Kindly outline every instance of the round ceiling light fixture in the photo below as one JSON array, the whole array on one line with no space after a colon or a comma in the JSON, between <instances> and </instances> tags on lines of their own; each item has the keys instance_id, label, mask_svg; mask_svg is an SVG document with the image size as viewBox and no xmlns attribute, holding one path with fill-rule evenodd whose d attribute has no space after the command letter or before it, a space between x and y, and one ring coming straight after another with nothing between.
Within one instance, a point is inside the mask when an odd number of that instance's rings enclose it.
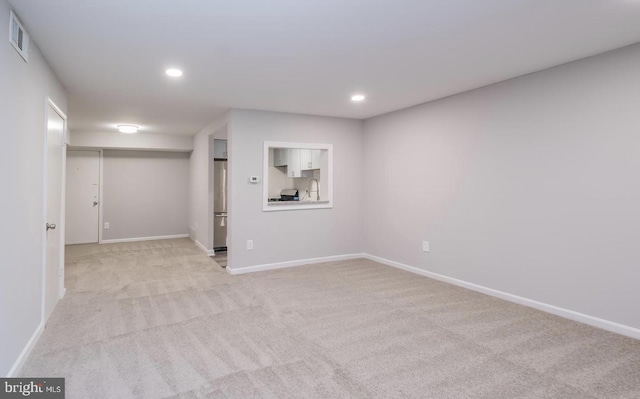
<instances>
[{"instance_id":1,"label":"round ceiling light fixture","mask_svg":"<svg viewBox=\"0 0 640 399\"><path fill-rule=\"evenodd\" d=\"M122 133L126 133L129 134L137 133L139 129L139 126L135 125L117 125L118 131Z\"/></svg>"},{"instance_id":2,"label":"round ceiling light fixture","mask_svg":"<svg viewBox=\"0 0 640 399\"><path fill-rule=\"evenodd\" d=\"M166 74L171 77L180 77L183 75L183 71L179 69L174 68L170 68L165 71Z\"/></svg>"},{"instance_id":3,"label":"round ceiling light fixture","mask_svg":"<svg viewBox=\"0 0 640 399\"><path fill-rule=\"evenodd\" d=\"M364 100L365 98L366 97L362 94L355 94L351 96L351 101L356 102L360 102Z\"/></svg>"}]
</instances>

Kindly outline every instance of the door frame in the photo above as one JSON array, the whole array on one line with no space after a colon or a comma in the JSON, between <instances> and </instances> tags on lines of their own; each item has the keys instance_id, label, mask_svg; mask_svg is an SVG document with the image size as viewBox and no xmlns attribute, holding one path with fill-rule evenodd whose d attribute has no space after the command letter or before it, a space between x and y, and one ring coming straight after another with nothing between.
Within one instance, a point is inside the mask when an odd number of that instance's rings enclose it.
<instances>
[{"instance_id":1,"label":"door frame","mask_svg":"<svg viewBox=\"0 0 640 399\"><path fill-rule=\"evenodd\" d=\"M99 149L99 177L98 208L99 206L98 214L98 245L103 243L103 186L104 162L104 149Z\"/></svg>"},{"instance_id":2,"label":"door frame","mask_svg":"<svg viewBox=\"0 0 640 399\"><path fill-rule=\"evenodd\" d=\"M69 151L83 152L98 152L98 160L99 164L98 175L99 182L98 187L98 200L97 198L98 206L98 238L96 243L102 244L102 230L103 210L102 206L103 186L102 179L103 181L103 149L98 149L83 147L74 147L67 144L65 152L66 159ZM65 239L65 241L65 247L67 244ZM75 243L71 243L73 244L68 245L75 245ZM66 178L65 180L65 187L66 185ZM65 214L66 212L66 205L65 207ZM66 225L65 228L66 231Z\"/></svg>"},{"instance_id":3,"label":"door frame","mask_svg":"<svg viewBox=\"0 0 640 399\"><path fill-rule=\"evenodd\" d=\"M64 283L64 274L65 248L64 244L65 230L65 201L66 179L66 149L68 141L67 118L66 114L58 107L50 97L47 97L45 101L44 136L44 157L43 174L44 178L43 185L43 204L42 239L42 256L41 319L42 325L46 323L45 316L46 306L45 301L47 254L47 236L45 227L48 219L47 211L48 199L48 116L50 108L54 110L63 120L63 141L61 149L62 162L61 179L62 184L61 193L61 206L58 225L60 226L60 250L59 286L58 294L60 299L64 297L66 290Z\"/></svg>"}]
</instances>

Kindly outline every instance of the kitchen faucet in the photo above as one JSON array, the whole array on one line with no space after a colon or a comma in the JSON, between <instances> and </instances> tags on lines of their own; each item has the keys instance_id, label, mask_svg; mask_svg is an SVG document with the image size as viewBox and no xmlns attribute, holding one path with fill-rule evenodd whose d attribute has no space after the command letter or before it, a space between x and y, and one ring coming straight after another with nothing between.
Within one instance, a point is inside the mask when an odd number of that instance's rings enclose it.
<instances>
[{"instance_id":1,"label":"kitchen faucet","mask_svg":"<svg viewBox=\"0 0 640 399\"><path fill-rule=\"evenodd\" d=\"M311 194L313 185L312 182L315 181L316 185L316 191L315 189L316 195L316 200L318 201L320 200L319 187L319 183L317 179L316 178L313 178L309 179L309 186L308 191L310 196Z\"/></svg>"}]
</instances>

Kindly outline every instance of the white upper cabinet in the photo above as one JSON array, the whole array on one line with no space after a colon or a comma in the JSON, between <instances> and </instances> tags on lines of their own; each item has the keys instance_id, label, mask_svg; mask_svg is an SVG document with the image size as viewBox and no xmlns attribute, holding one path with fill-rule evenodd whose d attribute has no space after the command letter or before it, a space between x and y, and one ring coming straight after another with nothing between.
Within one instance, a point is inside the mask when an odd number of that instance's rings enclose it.
<instances>
[{"instance_id":1,"label":"white upper cabinet","mask_svg":"<svg viewBox=\"0 0 640 399\"><path fill-rule=\"evenodd\" d=\"M273 151L274 157L273 162L274 160L274 164L273 166L279 167L286 166L288 165L288 161L289 149L285 148L275 148Z\"/></svg>"},{"instance_id":2,"label":"white upper cabinet","mask_svg":"<svg viewBox=\"0 0 640 399\"><path fill-rule=\"evenodd\" d=\"M300 160L301 170L311 170L320 169L320 164L321 150L313 149L300 149Z\"/></svg>"},{"instance_id":3,"label":"white upper cabinet","mask_svg":"<svg viewBox=\"0 0 640 399\"><path fill-rule=\"evenodd\" d=\"M301 152L307 150L303 150L290 148L288 151L288 156L287 173L288 177L301 177Z\"/></svg>"},{"instance_id":4,"label":"white upper cabinet","mask_svg":"<svg viewBox=\"0 0 640 399\"><path fill-rule=\"evenodd\" d=\"M286 176L295 178L302 177L313 177L313 171L321 168L320 164L321 152L323 150L313 149L285 148L273 148L273 167L286 167Z\"/></svg>"},{"instance_id":5,"label":"white upper cabinet","mask_svg":"<svg viewBox=\"0 0 640 399\"><path fill-rule=\"evenodd\" d=\"M215 139L214 142L214 158L219 159L227 159L228 155L227 150L227 140L221 140Z\"/></svg>"}]
</instances>

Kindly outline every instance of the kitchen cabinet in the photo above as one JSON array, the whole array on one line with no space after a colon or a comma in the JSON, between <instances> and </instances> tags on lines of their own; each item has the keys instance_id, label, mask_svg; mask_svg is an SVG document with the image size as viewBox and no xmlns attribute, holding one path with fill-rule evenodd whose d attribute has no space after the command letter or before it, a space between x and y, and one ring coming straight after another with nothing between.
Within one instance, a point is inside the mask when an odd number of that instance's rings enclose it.
<instances>
[{"instance_id":1,"label":"kitchen cabinet","mask_svg":"<svg viewBox=\"0 0 640 399\"><path fill-rule=\"evenodd\" d=\"M274 165L272 166L278 167L287 166L288 164L289 149L285 148L276 148L273 150L274 156Z\"/></svg>"},{"instance_id":2,"label":"kitchen cabinet","mask_svg":"<svg viewBox=\"0 0 640 399\"><path fill-rule=\"evenodd\" d=\"M295 149L291 148L292 149L288 149L288 153L287 176L289 177L301 177L301 151L303 151L299 149Z\"/></svg>"},{"instance_id":3,"label":"kitchen cabinet","mask_svg":"<svg viewBox=\"0 0 640 399\"><path fill-rule=\"evenodd\" d=\"M311 170L320 169L320 164L321 150L313 149L300 149L300 160L301 170Z\"/></svg>"},{"instance_id":4,"label":"kitchen cabinet","mask_svg":"<svg viewBox=\"0 0 640 399\"><path fill-rule=\"evenodd\" d=\"M321 150L316 150L292 148L275 148L273 151L273 166L278 167L287 167L286 173L288 177L313 177L312 171L315 170L320 169L320 164Z\"/></svg>"},{"instance_id":5,"label":"kitchen cabinet","mask_svg":"<svg viewBox=\"0 0 640 399\"><path fill-rule=\"evenodd\" d=\"M215 139L214 142L214 158L217 159L227 159L227 140L221 140Z\"/></svg>"}]
</instances>

